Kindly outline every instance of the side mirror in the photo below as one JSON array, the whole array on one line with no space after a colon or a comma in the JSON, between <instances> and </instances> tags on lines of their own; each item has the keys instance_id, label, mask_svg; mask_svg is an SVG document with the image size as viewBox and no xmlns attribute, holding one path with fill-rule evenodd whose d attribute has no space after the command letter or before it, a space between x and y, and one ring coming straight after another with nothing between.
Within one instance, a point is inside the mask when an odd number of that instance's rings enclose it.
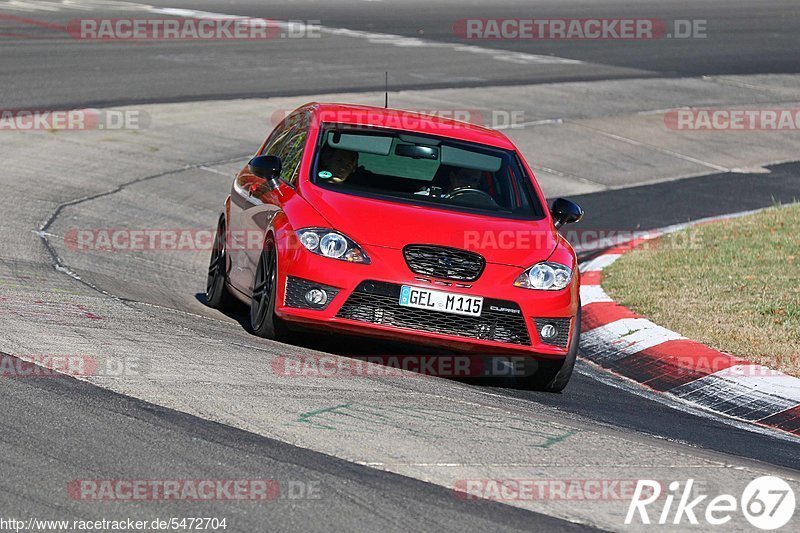
<instances>
[{"instance_id":1,"label":"side mirror","mask_svg":"<svg viewBox=\"0 0 800 533\"><path fill-rule=\"evenodd\" d=\"M565 224L578 222L582 218L584 213L581 207L577 204L569 200L562 198L557 198L553 203L551 209L551 213L553 217L556 229Z\"/></svg>"},{"instance_id":2,"label":"side mirror","mask_svg":"<svg viewBox=\"0 0 800 533\"><path fill-rule=\"evenodd\" d=\"M265 180L273 188L277 188L279 184L278 180L282 167L281 161L279 157L270 155L257 156L251 159L248 164L250 172L254 175Z\"/></svg>"}]
</instances>

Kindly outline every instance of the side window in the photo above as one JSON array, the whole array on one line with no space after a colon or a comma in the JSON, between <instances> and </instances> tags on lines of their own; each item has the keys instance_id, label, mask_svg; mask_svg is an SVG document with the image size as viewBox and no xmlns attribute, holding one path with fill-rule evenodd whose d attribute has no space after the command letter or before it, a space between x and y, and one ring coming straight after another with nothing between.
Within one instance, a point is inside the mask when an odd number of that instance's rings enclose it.
<instances>
[{"instance_id":1,"label":"side window","mask_svg":"<svg viewBox=\"0 0 800 533\"><path fill-rule=\"evenodd\" d=\"M282 163L281 179L291 185L295 184L297 178L299 166L301 161L305 144L307 137L307 131L304 129L293 134L285 143L279 155Z\"/></svg>"},{"instance_id":2,"label":"side window","mask_svg":"<svg viewBox=\"0 0 800 533\"><path fill-rule=\"evenodd\" d=\"M278 155L287 138L293 131L286 121L274 131L267 142L263 151L260 155Z\"/></svg>"},{"instance_id":3,"label":"side window","mask_svg":"<svg viewBox=\"0 0 800 533\"><path fill-rule=\"evenodd\" d=\"M306 111L301 111L287 117L282 124L275 129L268 140L261 155L275 155L281 158L282 166L281 179L291 185L295 183L300 162L302 158L303 150L307 136L308 127L310 122L310 114Z\"/></svg>"}]
</instances>

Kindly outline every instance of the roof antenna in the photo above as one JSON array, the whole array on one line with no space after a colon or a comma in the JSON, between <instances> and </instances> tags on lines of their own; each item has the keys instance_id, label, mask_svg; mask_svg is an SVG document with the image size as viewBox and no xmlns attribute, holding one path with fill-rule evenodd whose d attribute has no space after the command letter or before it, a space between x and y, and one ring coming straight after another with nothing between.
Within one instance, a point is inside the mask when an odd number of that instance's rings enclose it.
<instances>
[{"instance_id":1,"label":"roof antenna","mask_svg":"<svg viewBox=\"0 0 800 533\"><path fill-rule=\"evenodd\" d=\"M388 109L388 71L385 71L385 103L384 107Z\"/></svg>"}]
</instances>

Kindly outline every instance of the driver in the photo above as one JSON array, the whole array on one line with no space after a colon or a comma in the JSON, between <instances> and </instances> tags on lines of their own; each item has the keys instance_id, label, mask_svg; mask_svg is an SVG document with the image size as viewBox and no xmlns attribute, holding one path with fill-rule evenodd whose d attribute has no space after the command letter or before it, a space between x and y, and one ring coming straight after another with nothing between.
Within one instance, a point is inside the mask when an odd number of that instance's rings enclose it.
<instances>
[{"instance_id":1,"label":"driver","mask_svg":"<svg viewBox=\"0 0 800 533\"><path fill-rule=\"evenodd\" d=\"M481 177L481 171L477 169L472 169L460 167L453 167L449 174L449 187L446 193L450 193L458 189L479 189L479 185Z\"/></svg>"},{"instance_id":2,"label":"driver","mask_svg":"<svg viewBox=\"0 0 800 533\"><path fill-rule=\"evenodd\" d=\"M437 186L424 187L414 194L429 196L445 196L459 189L475 189L480 190L479 186L482 174L480 170L461 167L449 166L443 165L440 170L446 170L446 187L442 188Z\"/></svg>"},{"instance_id":3,"label":"driver","mask_svg":"<svg viewBox=\"0 0 800 533\"><path fill-rule=\"evenodd\" d=\"M334 148L327 145L321 150L318 166L318 176L329 181L336 183L342 183L352 176L358 167L358 153L350 151Z\"/></svg>"}]
</instances>

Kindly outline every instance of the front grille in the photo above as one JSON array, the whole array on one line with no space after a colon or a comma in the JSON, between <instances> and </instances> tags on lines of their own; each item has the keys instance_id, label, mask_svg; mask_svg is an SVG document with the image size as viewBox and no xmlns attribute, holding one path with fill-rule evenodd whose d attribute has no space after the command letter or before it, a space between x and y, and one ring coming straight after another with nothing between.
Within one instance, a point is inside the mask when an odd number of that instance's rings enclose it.
<instances>
[{"instance_id":1,"label":"front grille","mask_svg":"<svg viewBox=\"0 0 800 533\"><path fill-rule=\"evenodd\" d=\"M534 320L537 332L541 341L546 344L566 348L568 344L569 337L570 321L572 319L566 318L536 318ZM554 326L557 330L557 334L554 338L546 339L542 338L541 332L543 327L548 324Z\"/></svg>"},{"instance_id":2,"label":"front grille","mask_svg":"<svg viewBox=\"0 0 800 533\"><path fill-rule=\"evenodd\" d=\"M513 302L485 299L481 317L472 317L429 310L399 306L401 285L374 281L365 281L358 286L338 312L336 317L405 329L521 345L531 345L527 328L518 306Z\"/></svg>"},{"instance_id":3,"label":"front grille","mask_svg":"<svg viewBox=\"0 0 800 533\"><path fill-rule=\"evenodd\" d=\"M406 262L411 271L418 274L459 281L474 281L478 279L484 270L486 262L482 256L476 253L457 249L426 245L408 245L403 250Z\"/></svg>"},{"instance_id":4,"label":"front grille","mask_svg":"<svg viewBox=\"0 0 800 533\"><path fill-rule=\"evenodd\" d=\"M290 276L287 279L285 301L285 306L295 308L324 310L339 292L339 289L325 285L303 279ZM312 288L324 289L329 297L324 305L311 305L305 298L305 294Z\"/></svg>"}]
</instances>

